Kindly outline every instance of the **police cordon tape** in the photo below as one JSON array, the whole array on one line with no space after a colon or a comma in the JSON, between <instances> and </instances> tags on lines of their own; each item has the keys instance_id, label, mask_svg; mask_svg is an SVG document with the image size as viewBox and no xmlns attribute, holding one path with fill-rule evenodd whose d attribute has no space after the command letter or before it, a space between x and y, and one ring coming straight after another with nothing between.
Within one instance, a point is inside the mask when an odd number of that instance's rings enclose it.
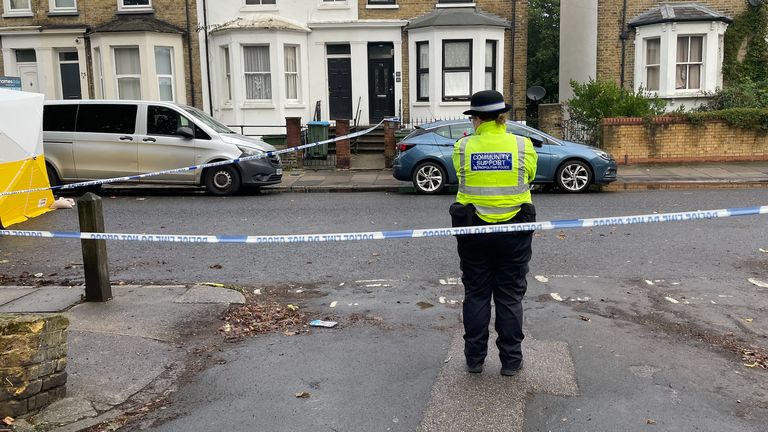
<instances>
[{"instance_id":1,"label":"police cordon tape","mask_svg":"<svg viewBox=\"0 0 768 432\"><path fill-rule=\"evenodd\" d=\"M258 244L304 243L396 239L437 237L446 237L456 235L469 235L526 231L534 230L539 231L546 230L583 228L684 221L698 221L732 217L768 214L768 206L757 207L722 209L599 218L547 221L543 222L478 226L451 228L440 228L387 231L321 234L275 235L220 235L216 236L206 235L103 233L45 231L0 230L0 236L98 240L182 243L233 243Z\"/></svg>"},{"instance_id":2,"label":"police cordon tape","mask_svg":"<svg viewBox=\"0 0 768 432\"><path fill-rule=\"evenodd\" d=\"M237 163L259 159L268 158L277 155L294 152L347 139L355 138L370 133L381 125L386 121L400 121L396 118L385 118L376 125L364 130L342 136L289 148L281 150L271 151L249 156L209 163L153 172L136 175L97 180L24 190L5 192L0 192L0 197L28 193L38 192L48 190L67 190L76 188L122 182L129 182L144 178L149 177L167 174L171 174L200 169Z\"/></svg>"}]
</instances>

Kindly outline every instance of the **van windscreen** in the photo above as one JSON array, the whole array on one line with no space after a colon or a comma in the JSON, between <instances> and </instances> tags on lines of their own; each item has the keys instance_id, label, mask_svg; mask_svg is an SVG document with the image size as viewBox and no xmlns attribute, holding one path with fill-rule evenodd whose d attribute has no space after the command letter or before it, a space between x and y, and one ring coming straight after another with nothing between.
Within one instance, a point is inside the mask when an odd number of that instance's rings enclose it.
<instances>
[{"instance_id":1,"label":"van windscreen","mask_svg":"<svg viewBox=\"0 0 768 432\"><path fill-rule=\"evenodd\" d=\"M128 104L81 104L79 110L77 121L77 132L103 133L120 134L133 134L135 131L137 112L137 106Z\"/></svg>"}]
</instances>

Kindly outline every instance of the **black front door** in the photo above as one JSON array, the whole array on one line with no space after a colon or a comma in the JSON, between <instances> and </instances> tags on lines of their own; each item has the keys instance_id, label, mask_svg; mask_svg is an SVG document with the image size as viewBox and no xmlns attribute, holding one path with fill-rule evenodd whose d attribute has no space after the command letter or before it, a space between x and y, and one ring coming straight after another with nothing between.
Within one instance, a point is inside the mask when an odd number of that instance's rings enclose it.
<instances>
[{"instance_id":1,"label":"black front door","mask_svg":"<svg viewBox=\"0 0 768 432\"><path fill-rule=\"evenodd\" d=\"M80 73L78 59L78 53L74 51L66 51L64 52L59 52L60 69L62 92L62 99L81 99L81 94Z\"/></svg>"},{"instance_id":2,"label":"black front door","mask_svg":"<svg viewBox=\"0 0 768 432\"><path fill-rule=\"evenodd\" d=\"M370 107L369 114L371 123L376 123L386 117L391 117L395 115L394 78L394 68L393 47L393 43L372 43L368 45L369 69L369 93Z\"/></svg>"},{"instance_id":3,"label":"black front door","mask_svg":"<svg viewBox=\"0 0 768 432\"><path fill-rule=\"evenodd\" d=\"M351 71L351 60L348 58L328 58L329 111L330 115L330 119L345 119L352 120L352 94Z\"/></svg>"}]
</instances>

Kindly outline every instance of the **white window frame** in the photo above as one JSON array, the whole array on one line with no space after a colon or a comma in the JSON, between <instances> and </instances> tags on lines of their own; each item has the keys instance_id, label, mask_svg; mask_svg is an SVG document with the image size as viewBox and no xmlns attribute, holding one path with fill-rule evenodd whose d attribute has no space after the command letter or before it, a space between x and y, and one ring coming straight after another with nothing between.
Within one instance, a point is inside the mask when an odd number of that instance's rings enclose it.
<instances>
[{"instance_id":1,"label":"white window frame","mask_svg":"<svg viewBox=\"0 0 768 432\"><path fill-rule=\"evenodd\" d=\"M273 75L272 73L274 68L272 58L272 52L270 44L249 44L247 45L242 45L241 51L242 59L242 74L243 78L242 81L244 86L243 88L246 102L255 103L271 103L274 98L274 83L272 79ZM258 72L248 72L244 69L246 68L245 53L246 49L251 47L266 47L268 51L268 57L270 61L269 71L265 72L262 71ZM266 99L252 99L248 98L247 89L247 75L270 75L270 97Z\"/></svg>"},{"instance_id":2,"label":"white window frame","mask_svg":"<svg viewBox=\"0 0 768 432\"><path fill-rule=\"evenodd\" d=\"M49 0L49 11L52 13L64 13L68 14L73 13L77 13L78 11L77 4L77 0L73 0L74 4L72 7L60 7L56 5L56 0Z\"/></svg>"},{"instance_id":3,"label":"white window frame","mask_svg":"<svg viewBox=\"0 0 768 432\"><path fill-rule=\"evenodd\" d=\"M350 5L348 0L318 0L318 9L350 9Z\"/></svg>"},{"instance_id":4,"label":"white window frame","mask_svg":"<svg viewBox=\"0 0 768 432\"><path fill-rule=\"evenodd\" d=\"M139 78L139 93L140 99L144 97L142 90L142 74L118 74L117 55L116 49L133 48L138 49L139 55L139 66L141 71L141 46L112 46L112 50L113 64L115 76L115 88L117 96L117 99L122 99L120 95L120 89L119 82L121 78Z\"/></svg>"},{"instance_id":5,"label":"white window frame","mask_svg":"<svg viewBox=\"0 0 768 432\"><path fill-rule=\"evenodd\" d=\"M155 71L158 94L158 100L168 102L176 102L175 70L174 53L173 47L167 46L154 46L153 51L156 60L157 52L157 48L166 48L170 50L170 58L171 74L161 74L157 73L157 63L155 66ZM171 100L169 101L160 99L161 92L160 89L160 82L161 78L166 78L170 79L171 83Z\"/></svg>"},{"instance_id":6,"label":"white window frame","mask_svg":"<svg viewBox=\"0 0 768 432\"><path fill-rule=\"evenodd\" d=\"M706 98L708 93L715 92L722 81L722 68L723 36L728 26L726 22L716 21L704 22L677 22L652 24L635 28L635 51L634 90L646 89L646 40L660 38L659 91L648 91L649 94L665 99L669 99L668 108L675 109L675 99L693 99L694 106L699 98ZM676 89L677 42L679 37L698 36L703 36L700 88L696 89Z\"/></svg>"},{"instance_id":7,"label":"white window frame","mask_svg":"<svg viewBox=\"0 0 768 432\"><path fill-rule=\"evenodd\" d=\"M700 90L704 80L704 65L706 61L706 39L705 35L687 34L685 35L678 35L676 41L676 48L678 40L685 38L688 42L688 56L687 61L681 62L675 61L675 73L677 77L677 68L680 66L685 65L687 69L685 87L681 88L677 88L677 82L676 85L676 90ZM691 46L693 38L701 38L701 61L697 62L691 61ZM697 87L690 87L690 67L698 65L700 67L699 72L699 82Z\"/></svg>"},{"instance_id":8,"label":"white window frame","mask_svg":"<svg viewBox=\"0 0 768 432\"><path fill-rule=\"evenodd\" d=\"M33 16L32 7L32 0L27 0L28 7L24 9L11 9L11 0L4 0L4 12L3 17L28 17Z\"/></svg>"},{"instance_id":9,"label":"white window frame","mask_svg":"<svg viewBox=\"0 0 768 432\"><path fill-rule=\"evenodd\" d=\"M645 60L643 67L643 81L644 85L643 90L658 92L660 88L662 79L661 74L661 65L662 61L661 56L661 38L657 37L653 37L644 39L642 46L644 51L643 55ZM648 63L648 45L650 41L659 41L659 63ZM658 68L658 82L655 88L650 88L648 84L648 68Z\"/></svg>"},{"instance_id":10,"label":"white window frame","mask_svg":"<svg viewBox=\"0 0 768 432\"><path fill-rule=\"evenodd\" d=\"M96 98L105 98L105 89L104 76L103 59L101 49L101 47L95 47L93 50L93 58L94 66L96 74L96 78L95 89L97 93Z\"/></svg>"},{"instance_id":11,"label":"white window frame","mask_svg":"<svg viewBox=\"0 0 768 432\"><path fill-rule=\"evenodd\" d=\"M146 5L125 5L125 0L117 0L118 6L118 12L144 12L153 10L152 0L146 0L148 4Z\"/></svg>"},{"instance_id":12,"label":"white window frame","mask_svg":"<svg viewBox=\"0 0 768 432\"><path fill-rule=\"evenodd\" d=\"M299 103L301 100L300 61L300 52L299 45L291 44L283 44L283 53L284 59L283 63L284 69L285 95L285 100L294 103ZM292 72L288 71L285 54L287 49L291 49L294 51L295 59L295 66L296 70ZM289 74L295 76L296 94L296 98L288 98L288 78Z\"/></svg>"},{"instance_id":13,"label":"white window frame","mask_svg":"<svg viewBox=\"0 0 768 432\"><path fill-rule=\"evenodd\" d=\"M278 2L281 0L275 0L275 4L263 4L263 0L256 0L260 4L247 4L247 0L241 0L242 4L240 10L245 12L252 11L260 12L267 11L278 11Z\"/></svg>"},{"instance_id":14,"label":"white window frame","mask_svg":"<svg viewBox=\"0 0 768 432\"><path fill-rule=\"evenodd\" d=\"M221 56L222 66L221 70L223 79L224 95L224 105L231 105L233 92L232 83L231 52L229 45L225 45L221 47Z\"/></svg>"}]
</instances>

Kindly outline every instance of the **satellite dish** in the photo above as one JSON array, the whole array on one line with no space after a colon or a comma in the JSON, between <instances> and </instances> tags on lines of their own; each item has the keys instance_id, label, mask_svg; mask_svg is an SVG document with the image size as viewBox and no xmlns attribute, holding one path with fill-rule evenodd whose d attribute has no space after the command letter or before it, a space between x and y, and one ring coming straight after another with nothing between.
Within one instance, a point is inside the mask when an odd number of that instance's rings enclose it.
<instances>
[{"instance_id":1,"label":"satellite dish","mask_svg":"<svg viewBox=\"0 0 768 432\"><path fill-rule=\"evenodd\" d=\"M527 89L526 94L529 99L535 102L543 99L546 94L546 89L541 86L532 86ZM754 1L756 0L751 0Z\"/></svg>"},{"instance_id":2,"label":"satellite dish","mask_svg":"<svg viewBox=\"0 0 768 432\"><path fill-rule=\"evenodd\" d=\"M763 4L763 0L747 0L750 5L754 7L758 7L762 5Z\"/></svg>"}]
</instances>

